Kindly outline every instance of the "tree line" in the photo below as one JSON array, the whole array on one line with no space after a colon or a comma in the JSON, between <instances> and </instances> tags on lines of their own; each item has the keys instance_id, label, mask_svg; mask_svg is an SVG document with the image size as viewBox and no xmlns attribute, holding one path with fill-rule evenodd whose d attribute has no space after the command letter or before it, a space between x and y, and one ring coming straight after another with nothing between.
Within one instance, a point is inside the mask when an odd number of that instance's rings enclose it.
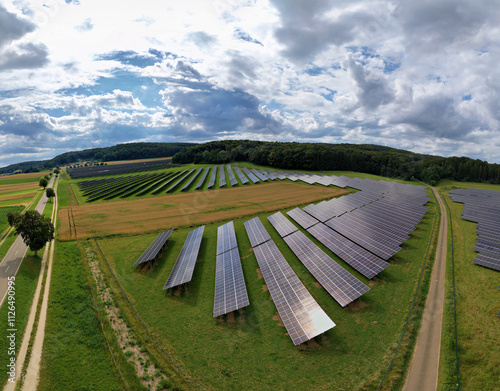
<instances>
[{"instance_id":1,"label":"tree line","mask_svg":"<svg viewBox=\"0 0 500 391\"><path fill-rule=\"evenodd\" d=\"M148 158L155 158L170 157L182 150L183 148L196 145L192 143L131 143L127 144L120 144L110 147L89 149L78 151L69 152L59 155L52 159L43 161L33 161L14 164L6 167L0 168L0 174L5 173L13 173L17 171L26 172L38 172L47 169L51 169L55 167L59 167L84 161L106 162L118 160L134 160Z\"/></svg>"},{"instance_id":2,"label":"tree line","mask_svg":"<svg viewBox=\"0 0 500 391\"><path fill-rule=\"evenodd\" d=\"M447 158L415 153L388 147L373 145L303 143L289 142L270 142L243 140L226 140L210 142L184 148L173 156L172 163L177 164L195 163L200 164L224 164L236 161L246 161L261 165L282 169L296 169L330 171L336 170L343 171L354 171L408 180L414 178L421 180L432 185L437 184L439 180L447 178L462 181L500 183L500 165L463 157L453 157Z\"/></svg>"}]
</instances>

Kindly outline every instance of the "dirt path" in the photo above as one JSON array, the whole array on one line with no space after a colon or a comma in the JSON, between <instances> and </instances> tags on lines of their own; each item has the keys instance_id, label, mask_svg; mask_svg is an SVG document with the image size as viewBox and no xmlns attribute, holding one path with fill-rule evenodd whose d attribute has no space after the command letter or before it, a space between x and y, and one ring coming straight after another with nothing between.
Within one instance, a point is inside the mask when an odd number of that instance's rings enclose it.
<instances>
[{"instance_id":1,"label":"dirt path","mask_svg":"<svg viewBox=\"0 0 500 391\"><path fill-rule=\"evenodd\" d=\"M443 311L447 246L447 213L442 200L435 188L432 188L438 201L441 214L441 218L436 256L431 276L430 286L422 321L421 328L417 340L414 354L403 391L432 391L437 389L437 385L439 364Z\"/></svg>"},{"instance_id":2,"label":"dirt path","mask_svg":"<svg viewBox=\"0 0 500 391\"><path fill-rule=\"evenodd\" d=\"M45 286L42 306L36 336L37 337L44 332L46 309L43 320L42 315L44 311L43 304L48 302L48 293L50 285L50 271L51 271L55 240L52 240L45 248L42 261L39 280L35 292L27 323L20 348L16 360L16 383L7 382L3 391L14 391L19 381L19 377L27 359L28 349L31 336L36 318L37 309L42 286L44 272L47 264L49 264L49 268ZM38 378L39 363L41 356L41 351L43 344L43 336L41 342L36 340L31 351L31 358L25 380L23 384L23 390L35 390ZM54 198L54 206L52 214L52 221L55 222L55 218L57 214L57 198ZM33 372L32 361L38 361L36 372L34 376L29 374ZM57 181L53 189L57 192Z\"/></svg>"}]
</instances>

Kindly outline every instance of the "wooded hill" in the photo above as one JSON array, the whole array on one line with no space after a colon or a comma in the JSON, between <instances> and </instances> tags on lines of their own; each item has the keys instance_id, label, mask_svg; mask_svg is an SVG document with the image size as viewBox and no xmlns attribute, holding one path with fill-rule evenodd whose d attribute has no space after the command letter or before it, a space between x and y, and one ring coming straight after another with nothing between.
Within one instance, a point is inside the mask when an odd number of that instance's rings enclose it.
<instances>
[{"instance_id":1,"label":"wooded hill","mask_svg":"<svg viewBox=\"0 0 500 391\"><path fill-rule=\"evenodd\" d=\"M472 159L465 157L454 157L446 158L429 155L420 154L388 147L373 145L341 144L294 143L269 142L242 140L228 140L211 142L188 147L175 154L172 162L180 164L189 163L220 164L235 161L246 161L261 165L284 169L325 170L331 170L354 171L408 180L413 177L430 184L436 184L441 179L448 178L460 181L466 181L500 183L500 165Z\"/></svg>"},{"instance_id":2,"label":"wooded hill","mask_svg":"<svg viewBox=\"0 0 500 391\"><path fill-rule=\"evenodd\" d=\"M36 172L45 169L50 169L81 161L92 161L105 162L119 160L133 160L151 158L171 157L172 156L186 147L197 145L192 143L131 143L127 144L119 144L115 146L103 148L85 149L87 150L69 152L59 155L52 159L43 161L34 161L15 164L0 168L0 174L5 173L12 173L18 170L25 172Z\"/></svg>"}]
</instances>

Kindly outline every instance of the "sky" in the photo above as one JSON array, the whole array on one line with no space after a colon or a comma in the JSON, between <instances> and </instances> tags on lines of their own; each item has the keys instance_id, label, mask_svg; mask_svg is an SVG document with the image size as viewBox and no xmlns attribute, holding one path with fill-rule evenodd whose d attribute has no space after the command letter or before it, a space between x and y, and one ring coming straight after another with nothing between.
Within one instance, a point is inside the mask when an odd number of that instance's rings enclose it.
<instances>
[{"instance_id":1,"label":"sky","mask_svg":"<svg viewBox=\"0 0 500 391\"><path fill-rule=\"evenodd\" d=\"M25 161L48 159L64 152L131 142L202 142L225 139L370 144L376 144L441 156L465 156L500 164L500 8L495 0L430 0L396 1L366 0L186 0L182 1L130 0L0 0L0 166Z\"/></svg>"}]
</instances>

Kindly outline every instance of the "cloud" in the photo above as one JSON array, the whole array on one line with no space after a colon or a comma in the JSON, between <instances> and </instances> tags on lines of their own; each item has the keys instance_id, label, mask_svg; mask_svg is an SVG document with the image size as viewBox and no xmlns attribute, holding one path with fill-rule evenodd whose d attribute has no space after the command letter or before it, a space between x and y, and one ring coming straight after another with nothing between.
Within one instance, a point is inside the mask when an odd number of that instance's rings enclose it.
<instances>
[{"instance_id":1,"label":"cloud","mask_svg":"<svg viewBox=\"0 0 500 391\"><path fill-rule=\"evenodd\" d=\"M79 25L75 26L75 29L80 32L82 32L91 31L94 27L91 18L86 18L83 23Z\"/></svg>"},{"instance_id":2,"label":"cloud","mask_svg":"<svg viewBox=\"0 0 500 391\"><path fill-rule=\"evenodd\" d=\"M373 70L369 70L368 68L357 62L350 56L346 62L345 66L349 69L349 74L355 82L358 88L356 95L361 106L369 110L373 110L377 108L381 105L387 104L393 101L394 97L394 93L389 84L388 80L382 75L378 74Z\"/></svg>"},{"instance_id":3,"label":"cloud","mask_svg":"<svg viewBox=\"0 0 500 391\"><path fill-rule=\"evenodd\" d=\"M45 66L49 61L48 57L49 53L46 46L44 44L27 43L21 44L9 49L4 50L1 54L0 63L0 71L20 69L30 69L39 68Z\"/></svg>"},{"instance_id":4,"label":"cloud","mask_svg":"<svg viewBox=\"0 0 500 391\"><path fill-rule=\"evenodd\" d=\"M33 23L27 20L19 18L16 14L11 13L0 4L0 48L12 42L21 38L25 35L34 31L36 27Z\"/></svg>"},{"instance_id":5,"label":"cloud","mask_svg":"<svg viewBox=\"0 0 500 391\"><path fill-rule=\"evenodd\" d=\"M259 41L251 36L250 35L239 28L236 28L234 31L234 37L237 39L257 44L263 46L263 44Z\"/></svg>"},{"instance_id":6,"label":"cloud","mask_svg":"<svg viewBox=\"0 0 500 391\"><path fill-rule=\"evenodd\" d=\"M196 31L198 32L193 32L188 34L188 39L194 42L197 46L202 48L212 46L217 40L218 39L214 36L202 31Z\"/></svg>"}]
</instances>

